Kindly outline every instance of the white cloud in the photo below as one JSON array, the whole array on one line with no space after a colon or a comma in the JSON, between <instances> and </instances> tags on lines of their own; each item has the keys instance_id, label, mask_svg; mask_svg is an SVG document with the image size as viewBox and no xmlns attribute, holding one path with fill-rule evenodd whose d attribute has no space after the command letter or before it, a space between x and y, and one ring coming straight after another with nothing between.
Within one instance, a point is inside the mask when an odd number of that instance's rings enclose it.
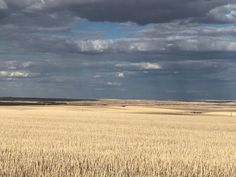
<instances>
[{"instance_id":1,"label":"white cloud","mask_svg":"<svg viewBox=\"0 0 236 177\"><path fill-rule=\"evenodd\" d=\"M157 63L143 62L139 62L141 63L126 63L118 64L114 65L117 67L128 68L132 68L142 70L156 70L161 69L161 66Z\"/></svg>"},{"instance_id":2,"label":"white cloud","mask_svg":"<svg viewBox=\"0 0 236 177\"><path fill-rule=\"evenodd\" d=\"M136 66L140 68L140 69L153 70L161 69L161 66L157 63L134 63L134 66Z\"/></svg>"},{"instance_id":3,"label":"white cloud","mask_svg":"<svg viewBox=\"0 0 236 177\"><path fill-rule=\"evenodd\" d=\"M117 82L107 82L106 85L111 86L121 86L121 83Z\"/></svg>"},{"instance_id":4,"label":"white cloud","mask_svg":"<svg viewBox=\"0 0 236 177\"><path fill-rule=\"evenodd\" d=\"M119 78L125 78L125 74L121 72L120 72L115 75Z\"/></svg>"},{"instance_id":5,"label":"white cloud","mask_svg":"<svg viewBox=\"0 0 236 177\"><path fill-rule=\"evenodd\" d=\"M95 79L103 77L100 75L94 75L94 77Z\"/></svg>"},{"instance_id":6,"label":"white cloud","mask_svg":"<svg viewBox=\"0 0 236 177\"><path fill-rule=\"evenodd\" d=\"M125 39L118 39L112 40L114 39L104 40L78 40L80 41L72 40L66 40L65 43L70 45L74 45L81 52L92 52L96 53L111 52L144 52L161 51L165 50L165 39L159 39L153 38L155 39L141 38L137 38L129 39L131 38L127 38Z\"/></svg>"},{"instance_id":7,"label":"white cloud","mask_svg":"<svg viewBox=\"0 0 236 177\"><path fill-rule=\"evenodd\" d=\"M31 74L25 71L0 71L0 77L13 78L25 78L30 76Z\"/></svg>"},{"instance_id":8,"label":"white cloud","mask_svg":"<svg viewBox=\"0 0 236 177\"><path fill-rule=\"evenodd\" d=\"M103 52L107 50L112 47L113 43L114 44L113 40L87 40L85 41L81 41L77 42L77 44L78 48L82 51L80 52Z\"/></svg>"}]
</instances>

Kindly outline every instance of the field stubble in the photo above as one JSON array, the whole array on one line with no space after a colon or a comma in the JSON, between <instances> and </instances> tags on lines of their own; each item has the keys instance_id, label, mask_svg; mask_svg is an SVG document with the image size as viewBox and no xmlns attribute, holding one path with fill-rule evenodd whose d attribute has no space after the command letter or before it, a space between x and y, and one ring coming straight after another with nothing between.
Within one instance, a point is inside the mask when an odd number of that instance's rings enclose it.
<instances>
[{"instance_id":1,"label":"field stubble","mask_svg":"<svg viewBox=\"0 0 236 177\"><path fill-rule=\"evenodd\" d=\"M203 177L207 176L214 177L236 177L236 121L235 117L224 116L190 115L176 115L148 114L146 108L138 107L123 108L113 107L100 108L96 107L56 106L19 107L0 107L0 176L9 177L41 176L50 177L70 176L77 177L152 177L156 176L165 177L176 177L180 176L193 177ZM143 114L138 113L136 110L142 111L143 108Z\"/></svg>"}]
</instances>

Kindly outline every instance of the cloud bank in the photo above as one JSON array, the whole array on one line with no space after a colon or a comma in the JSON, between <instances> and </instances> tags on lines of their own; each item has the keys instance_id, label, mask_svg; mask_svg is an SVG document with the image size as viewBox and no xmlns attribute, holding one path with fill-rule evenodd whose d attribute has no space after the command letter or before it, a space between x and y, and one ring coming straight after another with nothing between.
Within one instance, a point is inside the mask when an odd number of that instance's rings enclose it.
<instances>
[{"instance_id":1,"label":"cloud bank","mask_svg":"<svg viewBox=\"0 0 236 177\"><path fill-rule=\"evenodd\" d=\"M236 86L234 77L236 73L235 67L236 47L236 3L232 0L124 0L117 1L110 0L0 0L0 80L1 84L0 91L0 96L24 96L90 98L156 98L171 99L229 99L236 98L235 90Z\"/></svg>"}]
</instances>

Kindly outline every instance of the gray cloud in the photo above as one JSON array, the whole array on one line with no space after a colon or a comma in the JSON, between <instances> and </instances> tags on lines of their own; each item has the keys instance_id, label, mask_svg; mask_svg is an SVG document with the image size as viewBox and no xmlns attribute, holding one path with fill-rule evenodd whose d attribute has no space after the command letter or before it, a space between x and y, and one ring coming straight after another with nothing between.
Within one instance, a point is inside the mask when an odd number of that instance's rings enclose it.
<instances>
[{"instance_id":1,"label":"gray cloud","mask_svg":"<svg viewBox=\"0 0 236 177\"><path fill-rule=\"evenodd\" d=\"M68 38L55 37L31 36L18 36L12 41L15 41L13 49L15 46L16 50L27 50L33 52L39 52L72 54L70 53L79 54L91 54L89 55L108 53L133 53L137 52L142 53L147 53L151 52L157 53L168 52L193 51L197 51L202 52L206 51L225 52L236 52L236 44L235 39L230 37L235 31L234 30L230 31L225 30L225 32L220 31L218 37L217 35L218 31L214 34L206 35L207 32L196 31L191 34L187 31L181 31L181 35L176 35L175 32L167 34L162 34L156 31L153 34L149 33L143 34L148 37L141 37L130 39L111 39L83 40ZM158 25L156 29L158 30ZM228 33L229 37L227 37Z\"/></svg>"},{"instance_id":2,"label":"gray cloud","mask_svg":"<svg viewBox=\"0 0 236 177\"><path fill-rule=\"evenodd\" d=\"M139 0L66 0L0 0L0 67L1 95L20 96L60 97L97 98L110 98L114 97L125 98L170 98L174 99L213 98L219 99L236 98L235 92L236 86L234 77L236 72L235 58L236 54L235 29L235 2L231 0ZM76 29L76 36L73 32L73 22L80 22L81 18L85 18L94 21L129 22L121 24L130 26L133 34L132 29L140 29L131 37L108 37L104 38L98 35L88 40L82 37L93 34L89 31ZM107 31L99 31L103 34Z\"/></svg>"},{"instance_id":3,"label":"gray cloud","mask_svg":"<svg viewBox=\"0 0 236 177\"><path fill-rule=\"evenodd\" d=\"M35 48L40 49L40 45L43 52L44 51L51 51L69 52L91 54L98 53L123 52L127 52L131 53L138 52L157 52L155 53L164 52L191 51L221 51L236 52L236 43L233 37L232 39L221 37L213 37L202 35L201 33L194 35L187 36L183 32L183 36L175 36L177 35L155 38L143 38L129 39L107 40L84 40L62 39L52 39L38 40L31 46L36 45Z\"/></svg>"},{"instance_id":4,"label":"gray cloud","mask_svg":"<svg viewBox=\"0 0 236 177\"><path fill-rule=\"evenodd\" d=\"M169 22L175 20L185 19L189 19L195 21L203 20L207 20L209 13L216 17L215 20L219 18L213 14L224 11L225 10L217 9L221 6L227 8L230 3L234 4L232 0L216 0L212 1L206 0L160 0L149 0L145 1L141 0L128 0L130 1L122 0L118 1L112 0L93 0L89 1L79 0L69 0L65 1L59 0L1 0L0 5L1 9L8 9L8 15L13 11L16 16L20 13L25 14L32 16L40 14L40 13L45 15L45 13L54 16L59 13L69 13L70 15L85 18L96 21L104 21L123 22L130 21L135 22L140 24ZM39 23L41 19L37 19ZM225 20L221 18L220 20ZM234 9L228 8L232 10Z\"/></svg>"},{"instance_id":5,"label":"gray cloud","mask_svg":"<svg viewBox=\"0 0 236 177\"><path fill-rule=\"evenodd\" d=\"M0 8L1 10L5 10L9 8L8 7L4 0L0 0Z\"/></svg>"},{"instance_id":6,"label":"gray cloud","mask_svg":"<svg viewBox=\"0 0 236 177\"><path fill-rule=\"evenodd\" d=\"M165 1L161 0L157 1L152 0L146 1L113 1L104 0L80 1L71 0L67 1L57 0L0 0L0 6L8 15L0 19L0 34L1 40L10 44L1 52L7 52L13 50L21 52L26 50L31 52L68 53L80 53L91 54L108 52L150 52L201 51L235 51L235 40L224 37L235 35L235 26L227 28L217 28L199 25L199 23L191 23L191 21L199 22L200 19L212 21L229 22L233 23L235 16L235 4L228 4L233 2L220 0L214 1L206 1L202 0L194 1L187 1L171 0ZM93 20L93 15L95 15L94 20L123 21L133 21L137 23L153 23L168 22L176 19L176 22L145 26L144 30L140 32L140 36L132 39L83 40L64 37L37 35L37 33L56 32L70 32L70 28L69 24L76 20L75 16L87 18ZM102 12L97 14L97 8L99 12L99 7L102 7ZM127 12L133 12L130 14L123 13L127 7ZM144 14L151 13L149 17ZM200 14L195 16L190 13ZM138 19L133 19L133 15ZM139 16L136 12L143 15ZM109 13L118 13L113 15ZM100 14L105 17L99 17ZM163 15L159 14L163 11ZM169 15L164 13L172 13ZM155 13L151 11L153 9ZM110 20L105 18L111 18Z\"/></svg>"},{"instance_id":7,"label":"gray cloud","mask_svg":"<svg viewBox=\"0 0 236 177\"><path fill-rule=\"evenodd\" d=\"M211 18L216 21L228 23L236 23L236 4L228 4L226 5L217 7L211 10L210 11L208 15Z\"/></svg>"}]
</instances>

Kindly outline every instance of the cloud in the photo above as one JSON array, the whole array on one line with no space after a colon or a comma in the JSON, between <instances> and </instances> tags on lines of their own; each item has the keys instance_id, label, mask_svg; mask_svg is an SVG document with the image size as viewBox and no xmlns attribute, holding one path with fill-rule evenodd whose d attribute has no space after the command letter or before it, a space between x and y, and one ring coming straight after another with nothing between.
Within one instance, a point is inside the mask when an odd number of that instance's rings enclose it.
<instances>
[{"instance_id":1,"label":"cloud","mask_svg":"<svg viewBox=\"0 0 236 177\"><path fill-rule=\"evenodd\" d=\"M216 0L212 1L204 0L148 0L145 1L141 0L122 0L118 1L112 0L92 0L88 1L82 0L33 0L1 0L0 7L8 7L9 13L20 14L18 13L43 14L55 14L66 13L76 17L85 18L94 21L128 22L129 21L134 22L139 24L158 23L164 23L182 19L189 19L195 21L207 20L207 16L209 11L220 6L226 5L234 1L228 0Z\"/></svg>"},{"instance_id":2,"label":"cloud","mask_svg":"<svg viewBox=\"0 0 236 177\"><path fill-rule=\"evenodd\" d=\"M160 24L150 24L148 25L139 32L141 36L141 37L150 38L160 38L167 37L170 39L175 37L177 40L177 38L195 36L214 37L218 37L222 36L224 37L228 35L235 35L236 33L235 25L231 24L225 25L219 24L195 23L190 23L190 22L182 24L182 22L181 21L177 21L175 22Z\"/></svg>"},{"instance_id":3,"label":"cloud","mask_svg":"<svg viewBox=\"0 0 236 177\"><path fill-rule=\"evenodd\" d=\"M10 95L14 93L20 95L72 97L124 97L137 98L141 97L146 98L194 98L196 93L203 97L210 95L217 97L225 97L229 94L235 95L235 81L236 66L235 62L236 46L235 37L236 33L235 22L235 1L231 0L126 0L116 1L112 0L0 0L0 68L1 86L7 89L1 95ZM122 89L127 90L127 93L118 91ZM174 89L174 94L166 92ZM98 31L99 35L93 35ZM14 85L18 86L17 90Z\"/></svg>"},{"instance_id":4,"label":"cloud","mask_svg":"<svg viewBox=\"0 0 236 177\"><path fill-rule=\"evenodd\" d=\"M75 44L77 44L78 49L82 52L103 52L107 50L112 49L112 44L113 46L114 42L113 40L89 40L85 41L77 41L79 42L74 41L70 41L71 43L75 42Z\"/></svg>"},{"instance_id":5,"label":"cloud","mask_svg":"<svg viewBox=\"0 0 236 177\"><path fill-rule=\"evenodd\" d=\"M114 66L124 68L130 68L142 70L157 70L161 69L161 66L157 63L141 62L139 63L127 63L117 64Z\"/></svg>"},{"instance_id":6,"label":"cloud","mask_svg":"<svg viewBox=\"0 0 236 177\"><path fill-rule=\"evenodd\" d=\"M31 61L26 61L28 62L24 62L20 64L25 68L27 68L33 65L34 63Z\"/></svg>"},{"instance_id":7,"label":"cloud","mask_svg":"<svg viewBox=\"0 0 236 177\"><path fill-rule=\"evenodd\" d=\"M156 51L162 49L165 51L173 52L180 51L200 51L198 52L205 51L223 51L234 52L236 51L235 40L233 36L236 34L235 26L233 24L224 26L215 24L216 25L206 24L198 24L194 23L182 24L178 22L162 24L149 25L140 32L142 39L146 39L143 41L149 42L148 46L153 46L157 47ZM153 47L153 52L155 49ZM148 48L151 49L151 47Z\"/></svg>"},{"instance_id":8,"label":"cloud","mask_svg":"<svg viewBox=\"0 0 236 177\"><path fill-rule=\"evenodd\" d=\"M19 70L28 68L34 65L35 64L31 61L18 61L14 60L6 61L3 60L2 62L0 59L0 69L16 70Z\"/></svg>"},{"instance_id":9,"label":"cloud","mask_svg":"<svg viewBox=\"0 0 236 177\"><path fill-rule=\"evenodd\" d=\"M216 21L222 22L225 23L236 23L236 4L228 4L226 5L217 7L211 10L210 11L208 15L211 18Z\"/></svg>"},{"instance_id":10,"label":"cloud","mask_svg":"<svg viewBox=\"0 0 236 177\"><path fill-rule=\"evenodd\" d=\"M189 18L190 19L200 20L205 18L207 13L212 9L218 6L222 5L227 4L227 1L223 0L208 1L202 0L167 0L145 0L147 1L139 0L122 0L118 1L112 0L97 0L93 1L76 1L63 4L69 10L78 16L84 18L91 20L98 21L110 21L123 22L130 21L135 22L139 24L156 23L164 23L176 20Z\"/></svg>"},{"instance_id":11,"label":"cloud","mask_svg":"<svg viewBox=\"0 0 236 177\"><path fill-rule=\"evenodd\" d=\"M125 73L121 72L119 72L115 75L119 78L125 78Z\"/></svg>"},{"instance_id":12,"label":"cloud","mask_svg":"<svg viewBox=\"0 0 236 177\"><path fill-rule=\"evenodd\" d=\"M76 37L71 31L70 27L67 26L63 27L53 27L49 28L41 27L31 27L26 29L33 31L24 30L13 25L5 25L0 31L0 35L2 40L6 39L6 41L13 41L8 45L12 45L9 50L16 48L15 50L25 50L33 52L55 53L68 54L74 53L75 54L88 54L92 55L96 54L115 53L160 53L166 52L173 53L184 51L196 51L203 52L212 51L219 52L223 51L232 52L236 52L234 35L236 35L236 29L234 24L223 26L220 24L217 25L192 23L182 24L181 21L162 24L151 24L144 26L138 31L136 32L135 36L131 38L105 39L96 39L84 40L79 37L81 36ZM64 36L56 35L62 33L66 34ZM19 30L24 32L17 33ZM5 53L8 50L4 49Z\"/></svg>"},{"instance_id":13,"label":"cloud","mask_svg":"<svg viewBox=\"0 0 236 177\"><path fill-rule=\"evenodd\" d=\"M111 86L121 86L121 83L117 82L107 82L106 85Z\"/></svg>"},{"instance_id":14,"label":"cloud","mask_svg":"<svg viewBox=\"0 0 236 177\"><path fill-rule=\"evenodd\" d=\"M151 46L151 41L148 39L119 39L115 40L96 40L76 41L72 40L70 41L66 41L73 45L76 45L78 49L78 51L86 53L92 52L91 53L96 52L94 53L112 52L110 51L117 52L146 52L158 50L158 51L163 49L162 48L158 48L158 44L154 47Z\"/></svg>"},{"instance_id":15,"label":"cloud","mask_svg":"<svg viewBox=\"0 0 236 177\"><path fill-rule=\"evenodd\" d=\"M26 78L30 76L31 74L25 71L0 71L0 77L7 78Z\"/></svg>"},{"instance_id":16,"label":"cloud","mask_svg":"<svg viewBox=\"0 0 236 177\"><path fill-rule=\"evenodd\" d=\"M0 10L4 10L5 8L5 10L9 8L8 7L4 0L0 0Z\"/></svg>"},{"instance_id":17,"label":"cloud","mask_svg":"<svg viewBox=\"0 0 236 177\"><path fill-rule=\"evenodd\" d=\"M221 51L236 52L236 41L232 38L227 38L224 36L206 36L200 32L192 35L183 32L180 36L173 34L169 35L165 35L162 37L128 39L92 40L85 40L63 39L42 39L36 40L28 46L27 43L27 48L33 47L32 50L36 49L36 50L45 52L49 51L51 52L55 51L67 53L77 53L92 54L115 53L133 53L137 52L142 53L152 53L173 52L171 53L182 51Z\"/></svg>"},{"instance_id":18,"label":"cloud","mask_svg":"<svg viewBox=\"0 0 236 177\"><path fill-rule=\"evenodd\" d=\"M8 47L1 51L8 52L13 50L21 52L24 51L52 53L69 53L88 54L119 53L152 52L156 53L167 52L192 51L224 51L235 52L235 40L229 36L236 34L235 26L220 28L201 25L200 22L217 22L227 21L233 23L235 14L235 4L228 1L219 0L211 1L197 0L199 1L161 0L135 1L131 0L127 1L121 0L122 1L94 0L89 1L79 0L70 0L66 1L58 0L0 0L0 7L7 7L7 11L8 16L0 17L0 36L2 41L9 43ZM78 33L76 38L66 35L62 37L56 34L64 33L71 34L72 29L71 23L78 21L82 17L97 21L102 21L106 20L114 22L124 22L129 21L129 25L136 25L132 22L148 25L142 27L143 29L132 38L108 39L104 39L82 40ZM100 7L104 9L101 13L95 13ZM133 13L126 14L122 12L126 10ZM112 9L107 7L116 7L119 11ZM113 17L112 13L117 13ZM157 24L147 24L149 23L159 23ZM119 8L121 5L123 9Z\"/></svg>"}]
</instances>

